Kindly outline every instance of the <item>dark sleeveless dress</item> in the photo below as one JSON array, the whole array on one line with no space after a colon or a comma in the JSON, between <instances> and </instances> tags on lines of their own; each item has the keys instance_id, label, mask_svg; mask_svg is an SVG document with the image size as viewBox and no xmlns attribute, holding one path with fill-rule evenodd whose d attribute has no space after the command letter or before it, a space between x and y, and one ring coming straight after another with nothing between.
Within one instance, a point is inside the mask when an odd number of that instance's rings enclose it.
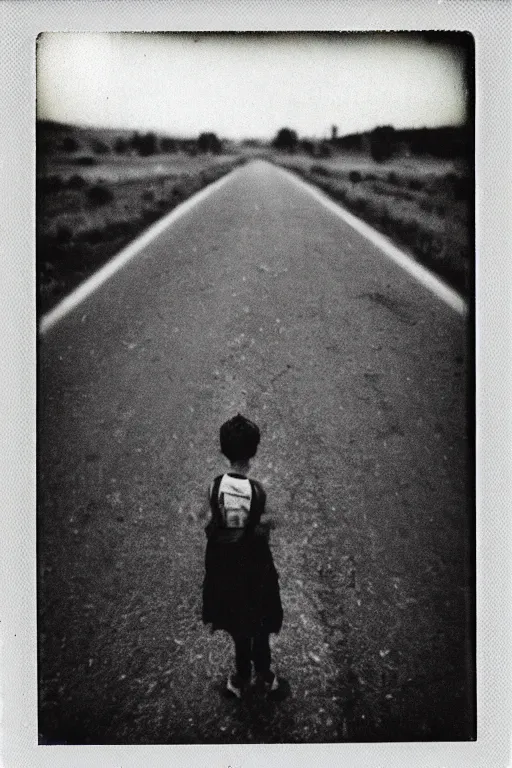
<instances>
[{"instance_id":1,"label":"dark sleeveless dress","mask_svg":"<svg viewBox=\"0 0 512 768\"><path fill-rule=\"evenodd\" d=\"M265 493L258 481L250 480L252 495L248 521L243 530L233 531L224 527L218 499L219 487L223 476L218 476L214 482L210 498L211 519L206 528L207 541L205 559L205 574L203 584L203 602L202 617L204 623L211 623L213 630L222 629L235 636L251 637L259 633L279 633L283 617L278 578L269 545L268 535L259 524L261 516L265 510Z\"/></svg>"}]
</instances>

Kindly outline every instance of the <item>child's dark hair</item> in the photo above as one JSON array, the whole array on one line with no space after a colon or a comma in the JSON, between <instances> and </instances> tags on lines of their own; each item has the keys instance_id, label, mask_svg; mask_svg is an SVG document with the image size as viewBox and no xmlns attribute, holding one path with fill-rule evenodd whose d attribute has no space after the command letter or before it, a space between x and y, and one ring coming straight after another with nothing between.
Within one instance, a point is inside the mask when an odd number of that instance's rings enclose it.
<instances>
[{"instance_id":1,"label":"child's dark hair","mask_svg":"<svg viewBox=\"0 0 512 768\"><path fill-rule=\"evenodd\" d=\"M220 429L220 444L222 452L230 462L241 461L246 461L255 456L260 440L260 431L257 425L242 415L238 414L224 423Z\"/></svg>"}]
</instances>

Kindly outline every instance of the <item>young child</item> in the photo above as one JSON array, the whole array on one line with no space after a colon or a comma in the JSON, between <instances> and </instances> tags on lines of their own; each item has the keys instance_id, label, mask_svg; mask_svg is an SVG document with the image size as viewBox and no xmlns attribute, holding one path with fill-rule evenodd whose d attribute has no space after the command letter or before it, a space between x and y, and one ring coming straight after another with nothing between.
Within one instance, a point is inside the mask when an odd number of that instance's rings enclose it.
<instances>
[{"instance_id":1,"label":"young child","mask_svg":"<svg viewBox=\"0 0 512 768\"><path fill-rule=\"evenodd\" d=\"M222 452L230 462L230 470L225 474L216 477L209 490L211 518L206 528L207 542L205 560L205 576L203 584L203 622L212 625L212 631L223 628L232 636L235 648L236 673L229 676L226 688L231 695L241 698L251 679L251 663L253 661L257 684L274 696L279 696L279 680L271 668L271 655L268 634L280 632L283 615L279 591L278 576L270 551L268 529L260 520L265 511L266 494L260 482L248 478L251 459L255 456L260 440L260 431L256 424L239 414L220 426L220 444Z\"/></svg>"}]
</instances>

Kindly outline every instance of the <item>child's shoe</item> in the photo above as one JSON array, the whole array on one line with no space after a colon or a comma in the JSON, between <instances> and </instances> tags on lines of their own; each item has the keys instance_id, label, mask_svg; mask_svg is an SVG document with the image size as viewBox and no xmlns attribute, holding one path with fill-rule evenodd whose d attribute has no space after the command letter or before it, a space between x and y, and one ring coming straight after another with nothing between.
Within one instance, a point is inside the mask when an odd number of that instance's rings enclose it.
<instances>
[{"instance_id":1,"label":"child's shoe","mask_svg":"<svg viewBox=\"0 0 512 768\"><path fill-rule=\"evenodd\" d=\"M279 681L276 674L270 671L267 676L257 675L256 680L256 686L260 691L268 693L272 692L277 690L279 686Z\"/></svg>"},{"instance_id":2,"label":"child's shoe","mask_svg":"<svg viewBox=\"0 0 512 768\"><path fill-rule=\"evenodd\" d=\"M269 675L268 679L258 678L256 684L261 691L267 694L268 698L279 701L287 697L290 693L289 686L286 680L278 677L275 673L271 672Z\"/></svg>"},{"instance_id":3,"label":"child's shoe","mask_svg":"<svg viewBox=\"0 0 512 768\"><path fill-rule=\"evenodd\" d=\"M237 698L241 699L247 685L246 681L245 681L236 674L230 674L227 681L226 687L226 691Z\"/></svg>"}]
</instances>

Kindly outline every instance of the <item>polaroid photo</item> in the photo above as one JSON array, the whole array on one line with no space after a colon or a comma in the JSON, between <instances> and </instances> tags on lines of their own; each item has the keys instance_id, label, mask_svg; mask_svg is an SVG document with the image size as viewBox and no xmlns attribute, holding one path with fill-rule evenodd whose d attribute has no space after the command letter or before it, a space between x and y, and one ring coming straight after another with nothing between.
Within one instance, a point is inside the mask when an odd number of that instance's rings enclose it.
<instances>
[{"instance_id":1,"label":"polaroid photo","mask_svg":"<svg viewBox=\"0 0 512 768\"><path fill-rule=\"evenodd\" d=\"M510 290L509 144L511 127L509 2L246 3L62 2L4 4L2 185L5 213L2 313L6 374L2 376L4 516L0 749L4 765L195 765L244 768L263 765L436 766L510 765L509 613L510 524L506 511L510 478L507 444L509 352L506 336Z\"/></svg>"}]
</instances>

